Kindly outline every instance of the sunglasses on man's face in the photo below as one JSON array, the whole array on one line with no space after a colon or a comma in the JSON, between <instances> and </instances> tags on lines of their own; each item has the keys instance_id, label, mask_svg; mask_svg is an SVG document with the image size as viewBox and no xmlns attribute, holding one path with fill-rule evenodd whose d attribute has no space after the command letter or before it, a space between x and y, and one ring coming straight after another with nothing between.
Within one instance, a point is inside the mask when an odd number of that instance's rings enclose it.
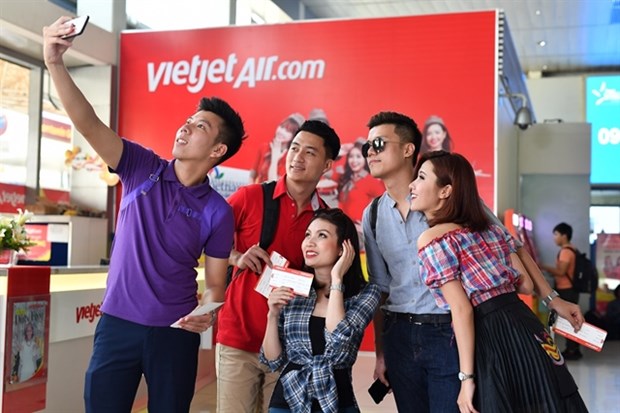
<instances>
[{"instance_id":1,"label":"sunglasses on man's face","mask_svg":"<svg viewBox=\"0 0 620 413\"><path fill-rule=\"evenodd\" d=\"M388 143L403 143L399 141L389 141L384 138L380 136L368 141L362 145L362 149L361 147L363 157L366 158L368 157L368 153L371 147L377 155L385 150L385 145Z\"/></svg>"},{"instance_id":2,"label":"sunglasses on man's face","mask_svg":"<svg viewBox=\"0 0 620 413\"><path fill-rule=\"evenodd\" d=\"M382 137L375 137L372 141L368 141L362 145L361 149L363 157L366 158L368 157L368 152L372 145L372 148L377 154L383 152L385 149L385 144L389 142Z\"/></svg>"}]
</instances>

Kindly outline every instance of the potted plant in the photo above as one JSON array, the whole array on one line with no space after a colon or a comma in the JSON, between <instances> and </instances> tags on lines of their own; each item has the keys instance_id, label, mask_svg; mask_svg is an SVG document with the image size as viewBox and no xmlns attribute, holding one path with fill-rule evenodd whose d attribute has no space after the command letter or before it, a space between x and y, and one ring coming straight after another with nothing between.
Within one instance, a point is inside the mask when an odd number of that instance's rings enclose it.
<instances>
[{"instance_id":1,"label":"potted plant","mask_svg":"<svg viewBox=\"0 0 620 413\"><path fill-rule=\"evenodd\" d=\"M29 238L25 228L25 223L34 215L27 210L23 211L19 208L17 217L0 217L0 264L5 265L14 265L17 261L18 254L25 253L31 245L35 245Z\"/></svg>"}]
</instances>

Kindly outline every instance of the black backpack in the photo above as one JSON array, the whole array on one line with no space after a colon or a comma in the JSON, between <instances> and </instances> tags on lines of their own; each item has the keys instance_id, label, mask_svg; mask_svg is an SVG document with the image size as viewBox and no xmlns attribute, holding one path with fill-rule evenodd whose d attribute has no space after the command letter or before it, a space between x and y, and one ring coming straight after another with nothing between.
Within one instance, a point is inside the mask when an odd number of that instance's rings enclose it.
<instances>
[{"instance_id":1,"label":"black backpack","mask_svg":"<svg viewBox=\"0 0 620 413\"><path fill-rule=\"evenodd\" d=\"M591 293L596 290L598 283L598 273L596 268L590 259L583 253L576 249L569 247L563 247L572 251L575 255L575 267L572 280L568 277L571 282L574 291L582 293Z\"/></svg>"},{"instance_id":2,"label":"black backpack","mask_svg":"<svg viewBox=\"0 0 620 413\"><path fill-rule=\"evenodd\" d=\"M277 226L279 215L279 200L274 200L273 195L276 184L276 180L269 182L264 182L261 184L263 192L263 203L264 205L260 239L259 246L265 250L270 246L274 238ZM235 267L229 264L227 274L227 280L226 285L228 286L232 280L233 277L238 274L241 270L238 270L236 274L233 275L233 268Z\"/></svg>"}]
</instances>

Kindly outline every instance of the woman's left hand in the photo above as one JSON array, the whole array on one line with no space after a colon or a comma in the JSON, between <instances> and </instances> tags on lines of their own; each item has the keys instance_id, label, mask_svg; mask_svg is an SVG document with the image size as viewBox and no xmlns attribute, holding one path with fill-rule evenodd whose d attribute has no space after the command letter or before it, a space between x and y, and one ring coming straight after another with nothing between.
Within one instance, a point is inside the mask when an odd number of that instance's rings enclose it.
<instances>
[{"instance_id":1,"label":"woman's left hand","mask_svg":"<svg viewBox=\"0 0 620 413\"><path fill-rule=\"evenodd\" d=\"M473 403L473 398L475 390L475 383L473 379L469 379L461 382L461 389L457 401L458 406L461 413L478 413L478 411L474 408Z\"/></svg>"},{"instance_id":2,"label":"woman's left hand","mask_svg":"<svg viewBox=\"0 0 620 413\"><path fill-rule=\"evenodd\" d=\"M333 284L334 279L341 281L344 275L352 265L355 254L355 250L350 240L345 240L342 245L342 249L340 257L331 270L332 282Z\"/></svg>"}]
</instances>

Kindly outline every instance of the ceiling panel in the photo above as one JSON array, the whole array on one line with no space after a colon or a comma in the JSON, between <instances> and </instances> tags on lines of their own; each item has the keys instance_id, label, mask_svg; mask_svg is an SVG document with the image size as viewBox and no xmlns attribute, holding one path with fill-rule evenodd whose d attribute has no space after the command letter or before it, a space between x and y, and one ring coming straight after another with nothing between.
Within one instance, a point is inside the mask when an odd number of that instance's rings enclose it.
<instances>
[{"instance_id":1,"label":"ceiling panel","mask_svg":"<svg viewBox=\"0 0 620 413\"><path fill-rule=\"evenodd\" d=\"M620 0L302 0L303 4L315 15L320 18L364 18L430 14L478 10L501 9L505 12L518 56L524 72L539 71L550 74L563 73L613 71L620 71ZM539 45L539 41L546 41L544 48Z\"/></svg>"}]
</instances>

